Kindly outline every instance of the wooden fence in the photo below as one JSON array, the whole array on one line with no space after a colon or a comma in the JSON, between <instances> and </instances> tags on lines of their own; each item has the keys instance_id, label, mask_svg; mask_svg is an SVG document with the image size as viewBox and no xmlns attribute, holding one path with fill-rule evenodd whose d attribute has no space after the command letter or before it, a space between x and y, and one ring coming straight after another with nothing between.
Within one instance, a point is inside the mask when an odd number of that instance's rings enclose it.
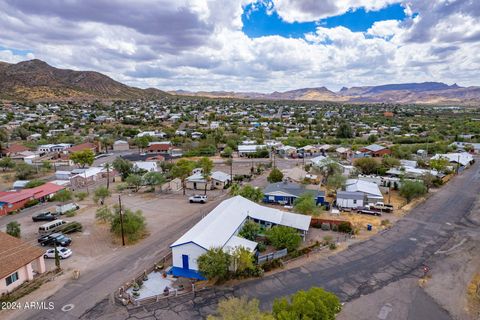
<instances>
[{"instance_id":1,"label":"wooden fence","mask_svg":"<svg viewBox=\"0 0 480 320\"><path fill-rule=\"evenodd\" d=\"M349 221L343 220L334 220L328 219L316 218L312 217L310 224L310 226L315 227L322 227L320 226L324 223L327 223L331 225L335 225L337 226L343 223L347 224L351 227L352 227L351 223Z\"/></svg>"}]
</instances>

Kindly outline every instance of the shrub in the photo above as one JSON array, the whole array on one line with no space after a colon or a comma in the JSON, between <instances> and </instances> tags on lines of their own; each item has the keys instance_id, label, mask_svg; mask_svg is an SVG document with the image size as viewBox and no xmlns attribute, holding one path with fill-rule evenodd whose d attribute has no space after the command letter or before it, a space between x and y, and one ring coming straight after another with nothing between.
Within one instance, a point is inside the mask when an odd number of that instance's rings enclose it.
<instances>
[{"instance_id":1,"label":"shrub","mask_svg":"<svg viewBox=\"0 0 480 320\"><path fill-rule=\"evenodd\" d=\"M353 229L352 228L351 224L348 222L345 221L338 224L338 231L340 232L347 233L351 233Z\"/></svg>"},{"instance_id":2,"label":"shrub","mask_svg":"<svg viewBox=\"0 0 480 320\"><path fill-rule=\"evenodd\" d=\"M200 256L197 260L199 270L202 275L208 279L218 281L227 279L229 274L229 268L231 259L230 255L224 252L222 248L212 248L205 253Z\"/></svg>"},{"instance_id":3,"label":"shrub","mask_svg":"<svg viewBox=\"0 0 480 320\"><path fill-rule=\"evenodd\" d=\"M329 231L330 229L330 224L328 223L322 223L321 225L321 229L325 231Z\"/></svg>"},{"instance_id":4,"label":"shrub","mask_svg":"<svg viewBox=\"0 0 480 320\"><path fill-rule=\"evenodd\" d=\"M341 308L340 300L335 295L320 288L313 287L307 291L299 291L291 296L290 301L286 298L276 299L273 304L272 312L275 319L317 319L334 320L336 314L340 312Z\"/></svg>"},{"instance_id":5,"label":"shrub","mask_svg":"<svg viewBox=\"0 0 480 320\"><path fill-rule=\"evenodd\" d=\"M20 238L21 236L21 228L20 224L16 221L12 221L8 223L6 227L6 233L14 237Z\"/></svg>"},{"instance_id":6,"label":"shrub","mask_svg":"<svg viewBox=\"0 0 480 320\"><path fill-rule=\"evenodd\" d=\"M146 227L146 223L141 210L133 211L127 208L124 208L122 213L123 217L123 227L125 236L129 242L134 242L140 239L145 233ZM117 236L121 236L121 222L120 215L117 211L111 220L111 231Z\"/></svg>"},{"instance_id":7,"label":"shrub","mask_svg":"<svg viewBox=\"0 0 480 320\"><path fill-rule=\"evenodd\" d=\"M267 179L268 182L273 183L280 182L282 181L284 176L282 172L277 168L275 166L275 169L274 167L268 176Z\"/></svg>"},{"instance_id":8,"label":"shrub","mask_svg":"<svg viewBox=\"0 0 480 320\"><path fill-rule=\"evenodd\" d=\"M265 263L262 265L262 269L266 272L282 267L283 267L283 262L279 259L276 259L269 261Z\"/></svg>"},{"instance_id":9,"label":"shrub","mask_svg":"<svg viewBox=\"0 0 480 320\"><path fill-rule=\"evenodd\" d=\"M70 210L66 212L65 215L67 217L72 217L76 215L76 210Z\"/></svg>"},{"instance_id":10,"label":"shrub","mask_svg":"<svg viewBox=\"0 0 480 320\"><path fill-rule=\"evenodd\" d=\"M254 221L248 220L248 222L247 220L239 233L239 236L249 240L254 241L257 235L260 231L260 226L256 223Z\"/></svg>"},{"instance_id":11,"label":"shrub","mask_svg":"<svg viewBox=\"0 0 480 320\"><path fill-rule=\"evenodd\" d=\"M282 249L286 248L288 251L292 251L298 248L301 242L302 238L298 233L296 229L290 227L277 225L266 231L266 235L269 240L276 249Z\"/></svg>"},{"instance_id":12,"label":"shrub","mask_svg":"<svg viewBox=\"0 0 480 320\"><path fill-rule=\"evenodd\" d=\"M88 195L88 193L86 192L77 192L76 194L75 192L75 196L79 201L83 201Z\"/></svg>"},{"instance_id":13,"label":"shrub","mask_svg":"<svg viewBox=\"0 0 480 320\"><path fill-rule=\"evenodd\" d=\"M408 180L403 182L402 186L400 189L400 195L402 196L409 202L413 199L417 197L419 197L427 193L427 189L425 185L421 182L417 181L412 181Z\"/></svg>"},{"instance_id":14,"label":"shrub","mask_svg":"<svg viewBox=\"0 0 480 320\"><path fill-rule=\"evenodd\" d=\"M24 205L24 208L28 208L36 205L39 203L39 200L35 199L30 199L32 200L28 200Z\"/></svg>"}]
</instances>

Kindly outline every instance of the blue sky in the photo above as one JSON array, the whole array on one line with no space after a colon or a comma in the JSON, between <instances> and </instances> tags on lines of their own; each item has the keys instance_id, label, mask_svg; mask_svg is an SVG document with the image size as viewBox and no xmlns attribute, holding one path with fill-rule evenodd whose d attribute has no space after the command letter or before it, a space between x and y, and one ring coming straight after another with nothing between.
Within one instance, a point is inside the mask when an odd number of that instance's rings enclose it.
<instances>
[{"instance_id":1,"label":"blue sky","mask_svg":"<svg viewBox=\"0 0 480 320\"><path fill-rule=\"evenodd\" d=\"M351 9L346 13L310 22L294 22L292 23L286 22L276 13L274 5L270 2L264 3L260 3L250 4L246 6L242 15L243 32L251 38L255 38L265 36L277 35L289 38L303 38L304 34L315 32L316 27L319 26L330 28L341 26L345 27L354 32L366 32L376 21L393 20L402 20L406 18L405 9L401 4L393 4L377 11L367 11L363 8Z\"/></svg>"}]
</instances>

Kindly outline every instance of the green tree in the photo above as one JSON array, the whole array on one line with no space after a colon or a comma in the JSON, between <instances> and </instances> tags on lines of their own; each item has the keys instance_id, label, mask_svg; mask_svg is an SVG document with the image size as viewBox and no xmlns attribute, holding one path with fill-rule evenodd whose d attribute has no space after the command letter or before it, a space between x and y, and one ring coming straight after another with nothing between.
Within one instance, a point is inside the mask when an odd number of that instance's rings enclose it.
<instances>
[{"instance_id":1,"label":"green tree","mask_svg":"<svg viewBox=\"0 0 480 320\"><path fill-rule=\"evenodd\" d=\"M96 190L95 188L93 200L97 205L100 200L100 202L103 206L104 201L106 198L111 196L111 194L109 190L104 186L99 186Z\"/></svg>"},{"instance_id":2,"label":"green tree","mask_svg":"<svg viewBox=\"0 0 480 320\"><path fill-rule=\"evenodd\" d=\"M53 196L53 200L56 201L63 203L72 200L72 195L73 197L72 191L71 191L67 189L63 189L59 191Z\"/></svg>"},{"instance_id":3,"label":"green tree","mask_svg":"<svg viewBox=\"0 0 480 320\"><path fill-rule=\"evenodd\" d=\"M240 195L240 192L241 188L239 184L237 183L233 183L230 189L230 195L235 196Z\"/></svg>"},{"instance_id":4,"label":"green tree","mask_svg":"<svg viewBox=\"0 0 480 320\"><path fill-rule=\"evenodd\" d=\"M230 158L231 157L233 153L233 149L231 147L227 146L226 146L223 151L222 150L221 156L224 157Z\"/></svg>"},{"instance_id":5,"label":"green tree","mask_svg":"<svg viewBox=\"0 0 480 320\"><path fill-rule=\"evenodd\" d=\"M166 180L164 176L159 172L147 172L143 177L143 181L146 186L150 186L151 190L155 191L156 186L160 186L165 183Z\"/></svg>"},{"instance_id":6,"label":"green tree","mask_svg":"<svg viewBox=\"0 0 480 320\"><path fill-rule=\"evenodd\" d=\"M339 126L337 132L337 137L340 138L352 138L353 136L353 132L351 127L349 123L345 122L342 122Z\"/></svg>"},{"instance_id":7,"label":"green tree","mask_svg":"<svg viewBox=\"0 0 480 320\"><path fill-rule=\"evenodd\" d=\"M16 221L12 221L8 223L6 227L6 233L14 237L19 238L21 237L21 225Z\"/></svg>"},{"instance_id":8,"label":"green tree","mask_svg":"<svg viewBox=\"0 0 480 320\"><path fill-rule=\"evenodd\" d=\"M209 182L210 176L212 172L213 166L213 161L207 157L203 157L197 162L197 166L201 168L203 177L205 180L205 190L204 194L206 194L207 190L207 186Z\"/></svg>"},{"instance_id":9,"label":"green tree","mask_svg":"<svg viewBox=\"0 0 480 320\"><path fill-rule=\"evenodd\" d=\"M108 163L105 163L104 166L105 171L106 169L107 176L106 181L107 179L106 184L107 191L109 189L110 181L110 173L112 168L112 164Z\"/></svg>"},{"instance_id":10,"label":"green tree","mask_svg":"<svg viewBox=\"0 0 480 320\"><path fill-rule=\"evenodd\" d=\"M411 200L417 197L419 197L427 193L427 188L423 183L423 182L407 180L402 183L402 184L399 191L400 195L406 199L408 204Z\"/></svg>"},{"instance_id":11,"label":"green tree","mask_svg":"<svg viewBox=\"0 0 480 320\"><path fill-rule=\"evenodd\" d=\"M248 301L246 297L237 298L233 297L228 299L220 301L217 308L217 312L218 316L209 315L206 320L274 320L275 318L270 314L261 312L259 306L259 301L255 299Z\"/></svg>"},{"instance_id":12,"label":"green tree","mask_svg":"<svg viewBox=\"0 0 480 320\"><path fill-rule=\"evenodd\" d=\"M211 248L197 259L198 267L201 274L205 277L210 280L214 280L219 281L227 279L229 274L229 268L231 260L230 255L224 252L222 248Z\"/></svg>"},{"instance_id":13,"label":"green tree","mask_svg":"<svg viewBox=\"0 0 480 320\"><path fill-rule=\"evenodd\" d=\"M284 176L282 172L277 168L273 168L267 178L267 181L271 183L281 182L282 181Z\"/></svg>"},{"instance_id":14,"label":"green tree","mask_svg":"<svg viewBox=\"0 0 480 320\"><path fill-rule=\"evenodd\" d=\"M150 138L146 136L141 136L143 137L138 137L134 139L134 144L141 150L143 150L148 147L150 140Z\"/></svg>"},{"instance_id":15,"label":"green tree","mask_svg":"<svg viewBox=\"0 0 480 320\"><path fill-rule=\"evenodd\" d=\"M121 176L123 181L124 180L132 173L133 167L133 163L128 160L124 159L120 157L117 157L113 162L113 167Z\"/></svg>"},{"instance_id":16,"label":"green tree","mask_svg":"<svg viewBox=\"0 0 480 320\"><path fill-rule=\"evenodd\" d=\"M185 182L186 178L191 175L192 170L195 169L196 163L193 161L185 159L179 159L172 168L171 173L173 177L178 178L182 181L183 194L185 195Z\"/></svg>"},{"instance_id":17,"label":"green tree","mask_svg":"<svg viewBox=\"0 0 480 320\"><path fill-rule=\"evenodd\" d=\"M430 188L436 185L437 177L432 174L428 172L421 176L421 178L424 184L427 189L426 191L429 192Z\"/></svg>"},{"instance_id":18,"label":"green tree","mask_svg":"<svg viewBox=\"0 0 480 320\"><path fill-rule=\"evenodd\" d=\"M330 190L337 190L341 188L345 185L347 179L346 178L343 174L339 173L335 173L337 174L331 175L329 176L326 182L326 187Z\"/></svg>"},{"instance_id":19,"label":"green tree","mask_svg":"<svg viewBox=\"0 0 480 320\"><path fill-rule=\"evenodd\" d=\"M341 311L341 304L339 299L335 295L320 288L313 287L307 291L302 290L292 295L289 302L286 298L275 299L272 310L273 316L278 320L310 319L333 320L335 319L335 315Z\"/></svg>"},{"instance_id":20,"label":"green tree","mask_svg":"<svg viewBox=\"0 0 480 320\"><path fill-rule=\"evenodd\" d=\"M52 164L48 161L42 161L41 170L44 172L50 172L48 171L52 170Z\"/></svg>"},{"instance_id":21,"label":"green tree","mask_svg":"<svg viewBox=\"0 0 480 320\"><path fill-rule=\"evenodd\" d=\"M264 195L261 189L252 186L248 184L246 184L240 189L239 194L241 196L255 202L259 202L263 200Z\"/></svg>"},{"instance_id":22,"label":"green tree","mask_svg":"<svg viewBox=\"0 0 480 320\"><path fill-rule=\"evenodd\" d=\"M247 220L239 233L239 236L249 240L254 241L261 230L260 225L251 220Z\"/></svg>"},{"instance_id":23,"label":"green tree","mask_svg":"<svg viewBox=\"0 0 480 320\"><path fill-rule=\"evenodd\" d=\"M16 174L16 178L20 180L26 180L30 178L34 175L35 175L36 171L34 167L26 163L23 162L21 163L16 164L15 169Z\"/></svg>"},{"instance_id":24,"label":"green tree","mask_svg":"<svg viewBox=\"0 0 480 320\"><path fill-rule=\"evenodd\" d=\"M318 213L318 209L316 203L315 196L311 193L304 193L294 200L294 210L299 213L307 215L311 215L316 214Z\"/></svg>"},{"instance_id":25,"label":"green tree","mask_svg":"<svg viewBox=\"0 0 480 320\"><path fill-rule=\"evenodd\" d=\"M25 188L33 188L39 186L40 186L46 183L45 181L38 179L34 179L30 181L26 184Z\"/></svg>"},{"instance_id":26,"label":"green tree","mask_svg":"<svg viewBox=\"0 0 480 320\"><path fill-rule=\"evenodd\" d=\"M79 192L75 193L75 197L80 201L83 201L88 195L88 193L86 192L80 191L82 192Z\"/></svg>"},{"instance_id":27,"label":"green tree","mask_svg":"<svg viewBox=\"0 0 480 320\"><path fill-rule=\"evenodd\" d=\"M375 143L378 139L377 135L373 134L372 134L368 136L367 142L370 144L371 144Z\"/></svg>"},{"instance_id":28,"label":"green tree","mask_svg":"<svg viewBox=\"0 0 480 320\"><path fill-rule=\"evenodd\" d=\"M130 188L133 188L134 192L138 192L143 183L142 178L141 176L134 174L130 174L126 179L125 181Z\"/></svg>"},{"instance_id":29,"label":"green tree","mask_svg":"<svg viewBox=\"0 0 480 320\"><path fill-rule=\"evenodd\" d=\"M400 165L400 160L397 159L392 157L386 157L382 158L382 164L381 162L382 167L390 169L390 168L399 167Z\"/></svg>"},{"instance_id":30,"label":"green tree","mask_svg":"<svg viewBox=\"0 0 480 320\"><path fill-rule=\"evenodd\" d=\"M81 168L85 168L85 166L90 166L93 164L95 157L95 153L90 149L86 149L81 151L73 152L70 156L70 160L71 160Z\"/></svg>"},{"instance_id":31,"label":"green tree","mask_svg":"<svg viewBox=\"0 0 480 320\"><path fill-rule=\"evenodd\" d=\"M8 169L13 169L15 166L15 162L9 157L5 157L0 159L0 169L1 167L3 171L6 171Z\"/></svg>"},{"instance_id":32,"label":"green tree","mask_svg":"<svg viewBox=\"0 0 480 320\"><path fill-rule=\"evenodd\" d=\"M145 234L146 228L146 222L141 210L138 210L134 212L127 208L122 209L123 219L123 224L124 234L128 242L132 243L140 239ZM111 220L111 231L117 236L121 236L121 221L120 214L117 207L116 212Z\"/></svg>"},{"instance_id":33,"label":"green tree","mask_svg":"<svg viewBox=\"0 0 480 320\"><path fill-rule=\"evenodd\" d=\"M114 215L112 211L108 206L104 205L96 210L96 213L95 218L100 221L105 223L107 222L111 222L113 219Z\"/></svg>"},{"instance_id":34,"label":"green tree","mask_svg":"<svg viewBox=\"0 0 480 320\"><path fill-rule=\"evenodd\" d=\"M442 158L438 158L440 159L433 159L429 161L429 167L439 172L445 172L447 168L450 164L448 159Z\"/></svg>"},{"instance_id":35,"label":"green tree","mask_svg":"<svg viewBox=\"0 0 480 320\"><path fill-rule=\"evenodd\" d=\"M266 231L266 235L269 240L273 246L277 249L282 249L286 248L290 252L296 250L299 246L302 240L301 236L298 233L296 229L290 227L278 225L273 227Z\"/></svg>"},{"instance_id":36,"label":"green tree","mask_svg":"<svg viewBox=\"0 0 480 320\"><path fill-rule=\"evenodd\" d=\"M241 246L235 248L231 253L231 257L233 269L234 273L235 272L241 273L249 270L253 270L255 267L253 254L247 249Z\"/></svg>"},{"instance_id":37,"label":"green tree","mask_svg":"<svg viewBox=\"0 0 480 320\"><path fill-rule=\"evenodd\" d=\"M380 167L378 162L373 158L368 157L364 157L364 158L357 159L354 164L355 167L362 173L368 175L377 173L377 172Z\"/></svg>"}]
</instances>

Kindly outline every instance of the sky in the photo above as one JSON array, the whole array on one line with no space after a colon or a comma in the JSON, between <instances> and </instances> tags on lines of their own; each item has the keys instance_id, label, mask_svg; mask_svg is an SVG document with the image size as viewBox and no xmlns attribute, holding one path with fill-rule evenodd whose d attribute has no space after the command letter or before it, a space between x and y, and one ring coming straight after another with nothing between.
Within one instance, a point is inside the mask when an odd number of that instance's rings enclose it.
<instances>
[{"instance_id":1,"label":"sky","mask_svg":"<svg viewBox=\"0 0 480 320\"><path fill-rule=\"evenodd\" d=\"M0 61L15 63L36 58L60 68L98 71L126 84L143 88L154 87L165 90L213 91L217 90L266 92L325 86L333 91L344 87L412 82L437 81L465 86L480 85L480 0L260 0L41 0L0 0Z\"/></svg>"}]
</instances>

